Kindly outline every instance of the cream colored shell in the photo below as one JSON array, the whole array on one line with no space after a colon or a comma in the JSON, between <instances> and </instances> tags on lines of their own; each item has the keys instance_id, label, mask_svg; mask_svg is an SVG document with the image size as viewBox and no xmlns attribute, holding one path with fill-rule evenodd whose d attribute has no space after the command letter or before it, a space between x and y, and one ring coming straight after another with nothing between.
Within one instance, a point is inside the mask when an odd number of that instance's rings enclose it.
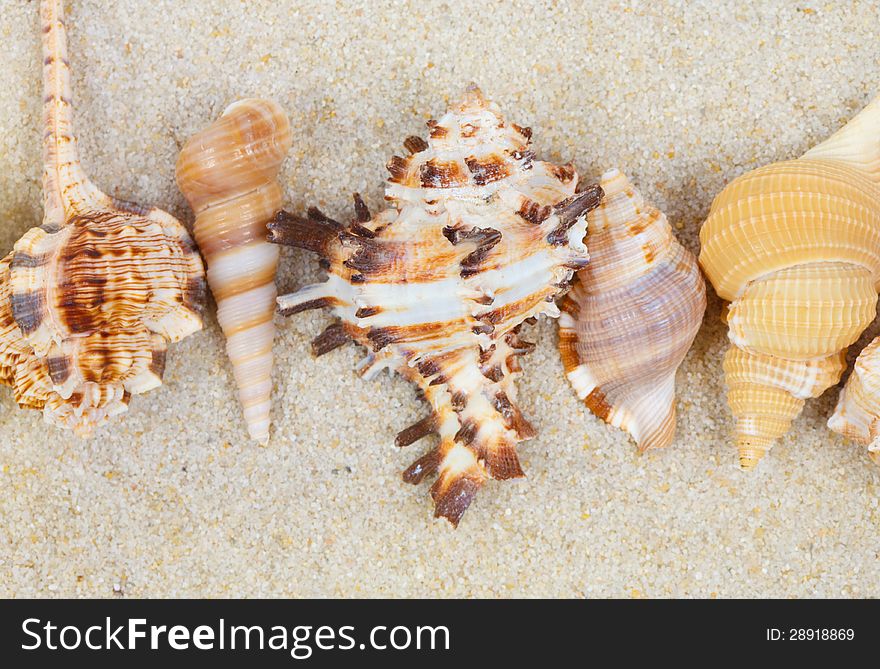
<instances>
[{"instance_id":1,"label":"cream colored shell","mask_svg":"<svg viewBox=\"0 0 880 669\"><path fill-rule=\"evenodd\" d=\"M86 436L118 414L127 410L131 396L161 385L167 342L177 341L202 327L200 311L204 295L204 273L201 260L181 223L162 210L117 200L101 192L82 172L74 135L65 25L60 0L44 0L41 4L44 88L43 180L44 224L27 232L0 263L0 383L11 386L20 406L42 410L46 421Z\"/></svg>"},{"instance_id":2,"label":"cream colored shell","mask_svg":"<svg viewBox=\"0 0 880 669\"><path fill-rule=\"evenodd\" d=\"M880 464L880 336L862 350L855 363L853 371L839 397L836 408L828 423L829 428L862 445L868 447L869 454L876 464Z\"/></svg>"},{"instance_id":3,"label":"cream colored shell","mask_svg":"<svg viewBox=\"0 0 880 669\"><path fill-rule=\"evenodd\" d=\"M614 426L625 429L635 438L641 451L669 446L675 435L675 374L698 332L706 306L705 285L694 256L678 243L664 214L646 203L626 177L617 169L606 172L599 181L605 196L600 206L588 214L587 244L591 262L578 272L572 289L561 303L559 344L566 375L579 396L594 413Z\"/></svg>"},{"instance_id":4,"label":"cream colored shell","mask_svg":"<svg viewBox=\"0 0 880 669\"><path fill-rule=\"evenodd\" d=\"M752 468L801 411L804 399L817 396L840 379L843 368L842 355L875 317L880 266L880 191L876 169L880 163L880 102L875 101L841 131L797 160L784 161L754 170L732 181L715 199L701 233L700 263L720 297L731 302L727 315L732 348L725 358L724 368L729 388L729 401L736 423L736 439L742 467Z\"/></svg>"},{"instance_id":5,"label":"cream colored shell","mask_svg":"<svg viewBox=\"0 0 880 669\"><path fill-rule=\"evenodd\" d=\"M278 260L278 247L268 242L266 224L281 207L282 191L277 179L280 166L291 146L292 140L288 119L280 107L270 100L246 99L232 104L218 120L191 138L180 152L176 171L178 184L195 212L195 237L208 265L207 278L218 306L218 320L227 339L227 348L250 437L265 445L269 438L273 359L272 346L275 330L273 319L276 295L275 277Z\"/></svg>"}]
</instances>

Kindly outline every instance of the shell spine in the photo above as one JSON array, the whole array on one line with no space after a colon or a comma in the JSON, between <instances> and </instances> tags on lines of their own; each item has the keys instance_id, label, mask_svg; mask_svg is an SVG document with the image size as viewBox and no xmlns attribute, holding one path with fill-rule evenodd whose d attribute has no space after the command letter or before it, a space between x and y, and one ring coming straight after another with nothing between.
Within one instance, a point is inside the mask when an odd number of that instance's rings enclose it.
<instances>
[{"instance_id":1,"label":"shell spine","mask_svg":"<svg viewBox=\"0 0 880 669\"><path fill-rule=\"evenodd\" d=\"M312 209L306 219L282 214L270 226L272 241L318 252L328 268L328 280L279 298L280 311L288 315L314 307L330 308L340 320L314 342L315 353L321 354L350 338L371 349L359 371L367 376L387 366L416 383L432 408L432 415L400 433L397 444L406 445L427 434L437 432L441 442L404 472L405 480L415 483L436 472L438 476L432 488L436 514L456 524L486 478L504 479L523 476L514 445L535 433L516 406L514 380L520 369L516 357L530 348L519 339L518 330L528 318L559 315L554 301L567 287L573 272L586 262L584 213L598 205L602 190L594 186L576 194L577 176L573 168L535 161L528 147L532 131L506 122L495 104L488 103L474 86L442 119L429 122L430 139L408 138L405 144L411 156L391 158L385 198L392 206L374 217L355 195L355 220L347 227Z\"/></svg>"}]
</instances>

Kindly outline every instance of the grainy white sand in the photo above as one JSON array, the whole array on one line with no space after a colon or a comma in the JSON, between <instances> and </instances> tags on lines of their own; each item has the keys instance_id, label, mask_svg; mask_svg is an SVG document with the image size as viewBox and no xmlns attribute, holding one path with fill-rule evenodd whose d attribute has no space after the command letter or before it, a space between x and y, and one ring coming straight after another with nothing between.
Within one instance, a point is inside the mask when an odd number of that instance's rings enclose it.
<instances>
[{"instance_id":1,"label":"grainy white sand","mask_svg":"<svg viewBox=\"0 0 880 669\"><path fill-rule=\"evenodd\" d=\"M596 420L579 404L563 379L552 322L528 330L538 349L526 359L519 401L541 434L521 447L527 480L486 485L457 531L432 518L427 488L403 485L398 474L425 446L395 450L393 435L425 412L408 383L396 377L364 382L352 371L360 353L350 346L313 361L307 343L329 319L319 312L278 321L274 437L263 449L246 439L216 321L172 350L164 387L134 400L129 415L87 443L43 425L40 414L17 410L7 389L0 390L0 594L8 596L831 596L880 596L880 475L861 451L825 429L837 390L809 404L792 431L751 475L737 471L720 367L726 336L713 295L703 329L679 374L679 435L673 449L639 458L627 435ZM574 161L586 176L617 165L668 215L691 250L714 193L745 169L798 154L843 124L880 89L880 8L873 2L516 2L369 2L69 0L68 5L76 117L85 167L101 187L116 195L163 207L191 220L172 177L178 146L238 96L272 96L288 110L296 140L283 174L289 207L317 204L333 215L347 216L354 189L380 207L385 160L474 79L520 124L532 126L539 157ZM0 248L4 253L23 232L40 221L40 52L36 1L0 0L0 91ZM320 278L316 262L301 252L285 252L280 279L284 291Z\"/></svg>"}]
</instances>

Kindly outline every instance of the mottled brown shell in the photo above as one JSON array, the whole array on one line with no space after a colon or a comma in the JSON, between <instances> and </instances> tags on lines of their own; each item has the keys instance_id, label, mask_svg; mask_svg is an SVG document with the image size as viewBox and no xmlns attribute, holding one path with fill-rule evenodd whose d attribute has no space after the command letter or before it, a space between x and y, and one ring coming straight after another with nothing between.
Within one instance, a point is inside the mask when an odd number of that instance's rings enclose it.
<instances>
[{"instance_id":1,"label":"mottled brown shell","mask_svg":"<svg viewBox=\"0 0 880 669\"><path fill-rule=\"evenodd\" d=\"M176 341L201 328L200 306L204 298L204 272L201 260L185 229L174 217L158 209L119 201L100 192L81 171L73 132L65 33L60 1L46 0L42 1L45 106L44 161L44 223L26 232L0 266L0 382L11 386L19 405L42 410L47 420L87 436L110 417L126 410L131 395L147 391L161 383L167 341Z\"/></svg>"},{"instance_id":2,"label":"mottled brown shell","mask_svg":"<svg viewBox=\"0 0 880 669\"><path fill-rule=\"evenodd\" d=\"M286 316L314 307L330 308L340 320L314 341L314 352L323 354L350 338L371 350L359 369L365 376L389 367L415 383L431 406L432 414L399 434L397 444L404 446L431 432L439 434L439 444L405 471L404 479L415 484L432 474L438 477L432 488L436 514L456 524L487 478L504 479L523 476L515 445L535 433L516 405L515 378L520 372L517 356L532 348L517 335L524 322L541 315L558 316L555 299L567 289L574 270L586 264L585 213L598 205L602 191L597 185L576 193L577 175L571 167L536 161L528 147L531 131L506 122L497 106L486 101L475 87L441 119L429 123L429 140L410 137L404 144L412 155L391 159L385 199L393 206L373 217L357 195L354 220L346 226L312 208L305 219L281 213L270 226L272 241L318 252L328 272L328 280L279 298L280 309Z\"/></svg>"}]
</instances>

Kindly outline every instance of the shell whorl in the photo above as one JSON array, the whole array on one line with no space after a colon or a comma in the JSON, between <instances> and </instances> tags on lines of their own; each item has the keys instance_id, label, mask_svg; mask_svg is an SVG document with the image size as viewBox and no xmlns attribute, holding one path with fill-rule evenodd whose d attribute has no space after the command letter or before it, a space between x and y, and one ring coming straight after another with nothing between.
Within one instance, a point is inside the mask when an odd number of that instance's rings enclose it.
<instances>
[{"instance_id":1,"label":"shell whorl","mask_svg":"<svg viewBox=\"0 0 880 669\"><path fill-rule=\"evenodd\" d=\"M727 319L731 344L724 366L729 388L729 401L736 423L736 437L742 468L751 468L787 430L808 397L816 397L838 381L844 369L842 358L847 347L855 341L875 317L880 268L880 105L876 100L840 131L799 159L771 164L738 177L717 195L701 231L700 263L720 297L730 302Z\"/></svg>"},{"instance_id":2,"label":"shell whorl","mask_svg":"<svg viewBox=\"0 0 880 669\"><path fill-rule=\"evenodd\" d=\"M270 226L270 240L319 253L328 269L328 280L278 298L280 311L287 316L309 308L329 308L340 319L313 342L313 350L320 356L350 338L371 350L359 370L366 376L388 367L414 382L432 408L432 415L401 432L396 442L402 446L435 432L440 443L405 471L404 480L416 483L436 473L432 491L436 513L456 525L478 489L487 478L504 479L523 476L514 446L535 433L515 404L515 378L520 372L517 357L531 348L517 335L523 322L541 315L558 316L555 300L567 288L574 271L586 263L586 212L599 205L602 190L596 185L577 193L577 173L570 167L535 161L529 148L531 130L506 122L498 108L473 87L440 120L428 122L429 139L410 137L404 142L411 155L391 158L385 198L392 206L374 217L356 194L354 220L346 226L312 208L305 219L282 212Z\"/></svg>"},{"instance_id":3,"label":"shell whorl","mask_svg":"<svg viewBox=\"0 0 880 669\"><path fill-rule=\"evenodd\" d=\"M200 312L204 290L204 272L201 260L182 224L165 211L117 200L99 191L86 177L79 163L73 131L69 68L62 5L59 0L42 0L41 9L44 68L44 224L27 232L0 265L0 382L11 386L20 406L42 410L46 421L87 436L113 416L126 411L131 396L161 385L167 342L177 341L202 327Z\"/></svg>"},{"instance_id":4,"label":"shell whorl","mask_svg":"<svg viewBox=\"0 0 880 669\"><path fill-rule=\"evenodd\" d=\"M862 350L856 360L853 371L840 394L835 411L828 421L828 427L863 446L867 446L869 454L876 464L880 464L880 336Z\"/></svg>"},{"instance_id":5,"label":"shell whorl","mask_svg":"<svg viewBox=\"0 0 880 669\"><path fill-rule=\"evenodd\" d=\"M705 286L694 256L676 241L664 214L646 203L621 171L609 170L599 181L606 196L600 206L588 214L587 245L590 251L590 263L578 272L573 287L560 304L563 313L559 322L559 343L566 374L578 395L598 417L633 434L641 451L670 445L675 431L674 376L698 332L706 305Z\"/></svg>"},{"instance_id":6,"label":"shell whorl","mask_svg":"<svg viewBox=\"0 0 880 669\"><path fill-rule=\"evenodd\" d=\"M207 278L218 307L218 320L227 339L227 348L250 437L265 444L269 437L271 397L272 345L275 330L273 319L276 298L275 277L278 260L278 246L268 243L266 224L281 207L282 191L277 179L280 167L292 144L290 125L282 109L271 100L245 99L230 106L217 121L192 137L183 148L177 163L177 182L195 213L195 237L208 265Z\"/></svg>"}]
</instances>

